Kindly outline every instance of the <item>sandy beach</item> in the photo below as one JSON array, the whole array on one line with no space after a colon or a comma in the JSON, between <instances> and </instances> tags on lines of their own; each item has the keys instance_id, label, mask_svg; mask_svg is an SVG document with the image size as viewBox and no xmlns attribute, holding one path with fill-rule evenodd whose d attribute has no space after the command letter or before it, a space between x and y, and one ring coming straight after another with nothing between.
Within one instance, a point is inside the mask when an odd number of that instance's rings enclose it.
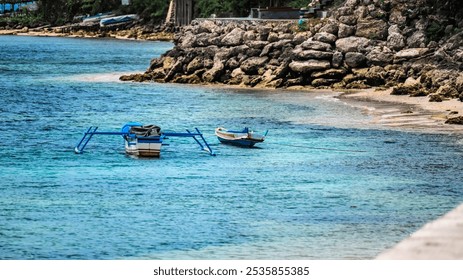
<instances>
[{"instance_id":1,"label":"sandy beach","mask_svg":"<svg viewBox=\"0 0 463 280\"><path fill-rule=\"evenodd\" d=\"M392 89L380 90L372 88L364 90L352 92L347 92L340 95L339 98L355 107L364 109L365 114L370 114L373 118L372 122L379 125L383 125L390 128L396 128L414 131L423 131L437 133L463 133L463 125L455 125L445 124L445 121L449 118L455 117L463 115L463 103L455 99L441 102L429 102L429 97L415 97L391 95Z\"/></svg>"},{"instance_id":2,"label":"sandy beach","mask_svg":"<svg viewBox=\"0 0 463 280\"><path fill-rule=\"evenodd\" d=\"M34 36L39 37L58 37L81 38L102 38L102 37L118 39L123 40L138 40L161 41L169 41L173 39L173 35L170 33L162 32L158 33L154 33L151 35L137 35L137 38L134 38L134 35L127 30L114 31L110 31L106 33L102 34L97 32L90 32L78 31L69 33L50 31L36 30L14 29L8 30L0 30L0 35Z\"/></svg>"}]
</instances>

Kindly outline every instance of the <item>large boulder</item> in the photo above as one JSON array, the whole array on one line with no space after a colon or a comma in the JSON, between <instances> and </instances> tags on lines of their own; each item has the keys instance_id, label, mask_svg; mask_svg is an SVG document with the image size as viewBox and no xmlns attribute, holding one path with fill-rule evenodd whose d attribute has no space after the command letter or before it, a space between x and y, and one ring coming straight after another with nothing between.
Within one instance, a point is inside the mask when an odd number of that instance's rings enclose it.
<instances>
[{"instance_id":1,"label":"large boulder","mask_svg":"<svg viewBox=\"0 0 463 280\"><path fill-rule=\"evenodd\" d=\"M307 73L319 70L324 70L330 68L331 64L329 61L321 60L316 60L310 59L312 60L302 61L292 61L289 65L290 69L295 72L302 73Z\"/></svg>"},{"instance_id":2,"label":"large boulder","mask_svg":"<svg viewBox=\"0 0 463 280\"><path fill-rule=\"evenodd\" d=\"M405 11L401 9L400 8L399 6L391 11L389 18L389 22L393 24L402 25L404 25L406 22L407 18L403 14Z\"/></svg>"},{"instance_id":3,"label":"large boulder","mask_svg":"<svg viewBox=\"0 0 463 280\"><path fill-rule=\"evenodd\" d=\"M256 40L254 41L250 41L246 42L246 45L252 48L257 49L262 49L268 44L270 43L267 41L260 41Z\"/></svg>"},{"instance_id":4,"label":"large boulder","mask_svg":"<svg viewBox=\"0 0 463 280\"><path fill-rule=\"evenodd\" d=\"M302 59L316 59L320 60L327 59L331 59L332 57L332 52L319 51L315 50L302 50L298 48L296 48L293 52L293 53L297 58Z\"/></svg>"},{"instance_id":5,"label":"large boulder","mask_svg":"<svg viewBox=\"0 0 463 280\"><path fill-rule=\"evenodd\" d=\"M283 40L270 43L265 46L260 54L260 56L266 56L271 52L274 50L281 50L288 47L292 47L292 40L286 39L288 40Z\"/></svg>"},{"instance_id":6,"label":"large boulder","mask_svg":"<svg viewBox=\"0 0 463 280\"><path fill-rule=\"evenodd\" d=\"M417 58L426 54L430 51L429 50L428 48L409 48L400 51L394 55L394 60L399 61L412 59Z\"/></svg>"},{"instance_id":7,"label":"large boulder","mask_svg":"<svg viewBox=\"0 0 463 280\"><path fill-rule=\"evenodd\" d=\"M239 28L234 28L233 30L222 38L221 43L224 46L235 46L240 45L243 43L243 39L245 31Z\"/></svg>"},{"instance_id":8,"label":"large boulder","mask_svg":"<svg viewBox=\"0 0 463 280\"><path fill-rule=\"evenodd\" d=\"M456 79L455 84L457 91L460 91L458 92L463 93L463 73L460 73Z\"/></svg>"},{"instance_id":9,"label":"large boulder","mask_svg":"<svg viewBox=\"0 0 463 280\"><path fill-rule=\"evenodd\" d=\"M388 37L387 38L387 45L390 49L397 50L395 51L400 50L404 48L406 44L406 40L404 36L402 34L395 32L390 32Z\"/></svg>"},{"instance_id":10,"label":"large boulder","mask_svg":"<svg viewBox=\"0 0 463 280\"><path fill-rule=\"evenodd\" d=\"M211 83L216 81L223 72L224 68L224 64L223 61L216 59L215 58L213 67L205 72L202 77L202 79L206 82Z\"/></svg>"},{"instance_id":11,"label":"large boulder","mask_svg":"<svg viewBox=\"0 0 463 280\"><path fill-rule=\"evenodd\" d=\"M439 95L446 98L458 98L459 94L459 92L453 87L449 85L443 85L439 87L439 89L434 93L437 95Z\"/></svg>"},{"instance_id":12,"label":"large boulder","mask_svg":"<svg viewBox=\"0 0 463 280\"><path fill-rule=\"evenodd\" d=\"M407 38L407 45L411 48L421 48L426 46L426 35L424 31L419 30L415 32L411 35L411 36Z\"/></svg>"},{"instance_id":13,"label":"large boulder","mask_svg":"<svg viewBox=\"0 0 463 280\"><path fill-rule=\"evenodd\" d=\"M342 69L329 69L319 72L315 72L311 74L311 78L312 77L316 79L321 78L327 79L331 79L342 80L342 78L346 75L347 71L348 70Z\"/></svg>"},{"instance_id":14,"label":"large boulder","mask_svg":"<svg viewBox=\"0 0 463 280\"><path fill-rule=\"evenodd\" d=\"M338 51L336 51L333 53L332 60L332 66L335 68L339 68L342 64L344 57L342 53Z\"/></svg>"},{"instance_id":15,"label":"large boulder","mask_svg":"<svg viewBox=\"0 0 463 280\"><path fill-rule=\"evenodd\" d=\"M360 0L347 0L344 5L347 7L352 7L350 8L356 7L359 3Z\"/></svg>"},{"instance_id":16,"label":"large boulder","mask_svg":"<svg viewBox=\"0 0 463 280\"><path fill-rule=\"evenodd\" d=\"M463 125L463 116L459 116L457 117L450 118L444 123L448 124L452 124Z\"/></svg>"},{"instance_id":17,"label":"large boulder","mask_svg":"<svg viewBox=\"0 0 463 280\"><path fill-rule=\"evenodd\" d=\"M302 43L301 46L304 49L314 50L325 51L331 51L332 49L331 45L323 42L315 41L311 38L310 39Z\"/></svg>"},{"instance_id":18,"label":"large boulder","mask_svg":"<svg viewBox=\"0 0 463 280\"><path fill-rule=\"evenodd\" d=\"M367 39L368 38L352 36L351 37L343 38L337 40L336 43L336 49L344 53L351 52L360 52L365 50L370 44L371 40Z\"/></svg>"},{"instance_id":19,"label":"large boulder","mask_svg":"<svg viewBox=\"0 0 463 280\"><path fill-rule=\"evenodd\" d=\"M178 45L179 45L179 47L183 49L190 48L194 47L196 42L196 36L191 33L188 32L182 37L181 38Z\"/></svg>"},{"instance_id":20,"label":"large boulder","mask_svg":"<svg viewBox=\"0 0 463 280\"><path fill-rule=\"evenodd\" d=\"M354 35L356 31L356 28L357 27L348 25L341 23L339 25L338 33L338 37L341 38L345 38Z\"/></svg>"},{"instance_id":21,"label":"large boulder","mask_svg":"<svg viewBox=\"0 0 463 280\"><path fill-rule=\"evenodd\" d=\"M336 41L337 37L334 35L330 33L326 32L318 32L320 33L316 33L313 38L316 41L318 41L330 44L334 44Z\"/></svg>"},{"instance_id":22,"label":"large boulder","mask_svg":"<svg viewBox=\"0 0 463 280\"><path fill-rule=\"evenodd\" d=\"M193 73L194 74L186 75L179 75L173 78L171 82L174 83L194 84L199 84L201 83L201 79L199 78L197 74Z\"/></svg>"},{"instance_id":23,"label":"large boulder","mask_svg":"<svg viewBox=\"0 0 463 280\"><path fill-rule=\"evenodd\" d=\"M267 41L271 42L275 42L279 40L279 36L278 33L274 32L270 32L268 36Z\"/></svg>"},{"instance_id":24,"label":"large boulder","mask_svg":"<svg viewBox=\"0 0 463 280\"><path fill-rule=\"evenodd\" d=\"M357 25L356 33L355 35L359 37L364 37L369 39L386 40L388 33L388 24L382 20L366 19L361 19L363 20L358 20Z\"/></svg>"},{"instance_id":25,"label":"large boulder","mask_svg":"<svg viewBox=\"0 0 463 280\"><path fill-rule=\"evenodd\" d=\"M358 19L362 19L366 18L370 15L368 7L366 6L359 5L355 10L355 15L357 15Z\"/></svg>"},{"instance_id":26,"label":"large boulder","mask_svg":"<svg viewBox=\"0 0 463 280\"><path fill-rule=\"evenodd\" d=\"M342 23L348 25L355 25L357 22L357 17L352 15L348 15L350 16L340 16L338 20Z\"/></svg>"},{"instance_id":27,"label":"large boulder","mask_svg":"<svg viewBox=\"0 0 463 280\"><path fill-rule=\"evenodd\" d=\"M205 21L201 21L197 27L197 31L196 29L195 33L214 33L219 31L220 27L218 27L214 21L210 20L203 20Z\"/></svg>"},{"instance_id":28,"label":"large boulder","mask_svg":"<svg viewBox=\"0 0 463 280\"><path fill-rule=\"evenodd\" d=\"M309 36L307 32L299 32L294 35L293 42L297 45L303 43Z\"/></svg>"},{"instance_id":29,"label":"large boulder","mask_svg":"<svg viewBox=\"0 0 463 280\"><path fill-rule=\"evenodd\" d=\"M335 13L338 17L341 16L346 16L353 15L354 12L352 7L342 6L343 7L339 7L335 12Z\"/></svg>"},{"instance_id":30,"label":"large boulder","mask_svg":"<svg viewBox=\"0 0 463 280\"><path fill-rule=\"evenodd\" d=\"M243 35L243 39L245 43L250 42L256 40L257 36L255 31L251 30L246 31Z\"/></svg>"},{"instance_id":31,"label":"large boulder","mask_svg":"<svg viewBox=\"0 0 463 280\"><path fill-rule=\"evenodd\" d=\"M349 52L345 54L345 61L346 65L352 68L357 68L365 65L366 61L366 57L362 53L354 52Z\"/></svg>"},{"instance_id":32,"label":"large boulder","mask_svg":"<svg viewBox=\"0 0 463 280\"><path fill-rule=\"evenodd\" d=\"M247 59L242 63L240 67L243 72L247 74L256 74L261 67L263 67L268 60L268 57L264 57L266 56L262 57L252 57Z\"/></svg>"},{"instance_id":33,"label":"large boulder","mask_svg":"<svg viewBox=\"0 0 463 280\"><path fill-rule=\"evenodd\" d=\"M165 72L167 73L164 79L165 79L166 82L168 82L177 74L182 74L183 64L183 59L177 59L179 60L175 61L171 68L167 71Z\"/></svg>"},{"instance_id":34,"label":"large boulder","mask_svg":"<svg viewBox=\"0 0 463 280\"><path fill-rule=\"evenodd\" d=\"M393 53L389 49L385 47L383 48L379 47L375 47L366 57L367 57L367 59L371 64L376 65L384 66L393 62Z\"/></svg>"},{"instance_id":35,"label":"large boulder","mask_svg":"<svg viewBox=\"0 0 463 280\"><path fill-rule=\"evenodd\" d=\"M364 75L367 84L371 86L377 86L384 85L387 74L387 73L384 68L383 68L379 66L373 66L368 69L368 70Z\"/></svg>"},{"instance_id":36,"label":"large boulder","mask_svg":"<svg viewBox=\"0 0 463 280\"><path fill-rule=\"evenodd\" d=\"M201 68L204 68L204 58L199 56L196 56L187 66L186 71L187 69L187 73L192 73L197 70Z\"/></svg>"},{"instance_id":37,"label":"large boulder","mask_svg":"<svg viewBox=\"0 0 463 280\"><path fill-rule=\"evenodd\" d=\"M320 28L319 32L324 32L329 33L335 35L337 35L338 31L338 23L334 21L331 21L327 23L327 24Z\"/></svg>"}]
</instances>

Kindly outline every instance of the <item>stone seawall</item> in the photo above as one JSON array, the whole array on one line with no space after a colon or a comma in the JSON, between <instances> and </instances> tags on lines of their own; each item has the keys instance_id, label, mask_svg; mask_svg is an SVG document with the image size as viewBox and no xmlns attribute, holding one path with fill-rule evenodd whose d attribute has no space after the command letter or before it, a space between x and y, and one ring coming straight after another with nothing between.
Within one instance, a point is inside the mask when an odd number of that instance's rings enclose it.
<instances>
[{"instance_id":1,"label":"stone seawall","mask_svg":"<svg viewBox=\"0 0 463 280\"><path fill-rule=\"evenodd\" d=\"M447 19L429 16L430 10L419 0L415 1L389 0L347 0L342 6L333 10L330 18L309 20L302 26L295 20L289 21L235 20L209 19L194 20L191 25L184 28L175 38L175 47L161 57L152 60L150 68L144 73L121 77L122 80L149 81L200 84L222 84L272 88L302 86L354 89L383 86L395 87L393 94L418 96L431 95L431 101L441 101L448 98L458 98L463 101L463 30L463 21L450 23ZM438 34L436 25L445 30Z\"/></svg>"}]
</instances>

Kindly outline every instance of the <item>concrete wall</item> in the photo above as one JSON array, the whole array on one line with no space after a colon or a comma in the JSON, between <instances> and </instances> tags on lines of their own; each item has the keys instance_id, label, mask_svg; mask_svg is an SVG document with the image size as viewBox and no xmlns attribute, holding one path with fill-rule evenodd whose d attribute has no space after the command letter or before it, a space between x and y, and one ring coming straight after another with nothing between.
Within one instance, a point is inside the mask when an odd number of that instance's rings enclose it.
<instances>
[{"instance_id":1,"label":"concrete wall","mask_svg":"<svg viewBox=\"0 0 463 280\"><path fill-rule=\"evenodd\" d=\"M175 21L176 25L181 26L190 24L193 19L193 11L194 5L193 0L176 0L175 7Z\"/></svg>"}]
</instances>

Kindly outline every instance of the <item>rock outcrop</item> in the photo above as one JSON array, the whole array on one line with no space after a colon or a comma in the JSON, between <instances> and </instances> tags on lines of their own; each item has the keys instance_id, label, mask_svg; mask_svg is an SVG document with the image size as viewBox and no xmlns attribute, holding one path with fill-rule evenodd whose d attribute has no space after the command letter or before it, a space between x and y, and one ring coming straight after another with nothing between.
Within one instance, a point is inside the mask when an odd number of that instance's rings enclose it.
<instances>
[{"instance_id":1,"label":"rock outcrop","mask_svg":"<svg viewBox=\"0 0 463 280\"><path fill-rule=\"evenodd\" d=\"M339 7L332 10L330 18L309 20L305 29L299 27L296 21L265 21L210 19L196 20L176 35L174 48L159 58L154 59L146 74L122 77L126 80L147 80L160 82L233 84L254 87L280 87L303 86L342 88L365 88L375 86L396 87L393 94L408 94L414 96L431 95L434 100L453 98L463 99L463 21L461 16L456 16L452 19L435 14L428 5L424 5L424 0L409 1L401 0L347 0ZM417 81L413 86L404 85L408 78Z\"/></svg>"}]
</instances>

